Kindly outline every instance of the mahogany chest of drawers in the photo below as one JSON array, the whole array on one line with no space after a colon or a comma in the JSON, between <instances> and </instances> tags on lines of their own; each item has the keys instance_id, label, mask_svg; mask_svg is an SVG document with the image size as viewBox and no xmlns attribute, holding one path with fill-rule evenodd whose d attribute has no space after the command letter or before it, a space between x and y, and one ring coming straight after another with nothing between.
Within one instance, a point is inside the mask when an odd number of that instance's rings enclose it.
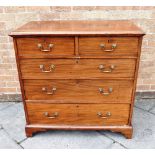
<instances>
[{"instance_id":1,"label":"mahogany chest of drawers","mask_svg":"<svg viewBox=\"0 0 155 155\"><path fill-rule=\"evenodd\" d=\"M55 129L72 130L110 130L114 132L120 132L128 138L132 138L132 115L138 70L141 48L142 38L144 34L142 30L129 21L43 21L39 22L31 22L14 31L9 35L13 37L17 64L26 118L26 126L25 130L28 137L34 133L39 131L43 131Z\"/></svg>"}]
</instances>

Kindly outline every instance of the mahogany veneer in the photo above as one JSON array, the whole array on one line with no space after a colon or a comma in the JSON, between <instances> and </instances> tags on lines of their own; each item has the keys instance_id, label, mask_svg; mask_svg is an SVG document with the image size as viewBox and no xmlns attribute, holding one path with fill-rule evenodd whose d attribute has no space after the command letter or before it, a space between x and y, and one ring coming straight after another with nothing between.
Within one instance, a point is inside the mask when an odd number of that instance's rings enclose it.
<instances>
[{"instance_id":1,"label":"mahogany veneer","mask_svg":"<svg viewBox=\"0 0 155 155\"><path fill-rule=\"evenodd\" d=\"M132 138L132 123L131 125L138 70L140 57L142 38L144 34L142 30L129 21L38 21L27 23L27 24L14 31L9 35L13 37L17 64L21 88L26 119L26 126L25 130L28 137L34 133L39 131L43 131L55 129L70 130L110 130L116 132L120 132L128 138Z\"/></svg>"}]
</instances>

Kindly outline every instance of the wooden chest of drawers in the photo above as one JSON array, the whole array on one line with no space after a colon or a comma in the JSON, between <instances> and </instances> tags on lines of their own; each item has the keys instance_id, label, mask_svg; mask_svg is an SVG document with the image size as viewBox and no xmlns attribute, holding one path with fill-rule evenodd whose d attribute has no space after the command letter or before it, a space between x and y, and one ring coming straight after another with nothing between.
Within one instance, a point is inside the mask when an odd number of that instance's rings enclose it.
<instances>
[{"instance_id":1,"label":"wooden chest of drawers","mask_svg":"<svg viewBox=\"0 0 155 155\"><path fill-rule=\"evenodd\" d=\"M134 100L140 55L142 39L144 34L139 28L129 21L48 21L40 22L31 22L14 31L10 34L13 38L21 88L24 106L26 118L26 134L29 138L34 132L43 131L54 129L77 130L109 130L122 133L128 138L132 138L132 125L131 125Z\"/></svg>"}]
</instances>

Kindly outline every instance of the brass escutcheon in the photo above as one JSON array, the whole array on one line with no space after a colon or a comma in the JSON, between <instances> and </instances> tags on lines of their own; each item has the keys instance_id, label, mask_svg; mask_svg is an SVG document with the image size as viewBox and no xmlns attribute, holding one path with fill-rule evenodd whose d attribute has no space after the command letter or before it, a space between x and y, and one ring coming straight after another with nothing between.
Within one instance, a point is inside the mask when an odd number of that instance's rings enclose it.
<instances>
[{"instance_id":1,"label":"brass escutcheon","mask_svg":"<svg viewBox=\"0 0 155 155\"><path fill-rule=\"evenodd\" d=\"M114 50L117 46L117 44L113 44L111 45L111 49L104 49L106 48L105 44L101 44L99 45L101 49L102 49L106 52L110 52L114 51Z\"/></svg>"},{"instance_id":2,"label":"brass escutcheon","mask_svg":"<svg viewBox=\"0 0 155 155\"><path fill-rule=\"evenodd\" d=\"M39 66L41 71L47 73L54 71L55 67L54 63L53 65L52 63L49 67L49 70L45 70L44 64L43 66L42 64Z\"/></svg>"},{"instance_id":3,"label":"brass escutcheon","mask_svg":"<svg viewBox=\"0 0 155 155\"><path fill-rule=\"evenodd\" d=\"M55 93L56 89L56 87L54 87L50 90L52 91L48 91L46 87L42 87L42 91L45 92L47 93L45 94L52 95Z\"/></svg>"},{"instance_id":4,"label":"brass escutcheon","mask_svg":"<svg viewBox=\"0 0 155 155\"><path fill-rule=\"evenodd\" d=\"M46 113L45 111L44 116L50 119L53 119L59 116L59 113L57 112L53 112L55 113L49 114L47 111Z\"/></svg>"},{"instance_id":5,"label":"brass escutcheon","mask_svg":"<svg viewBox=\"0 0 155 155\"><path fill-rule=\"evenodd\" d=\"M104 73L111 73L115 69L115 65L112 64L112 65L109 66L109 69L107 69L105 68L105 66L102 64L99 65L99 69L101 72L104 72ZM105 69L106 69L106 70Z\"/></svg>"},{"instance_id":6,"label":"brass escutcheon","mask_svg":"<svg viewBox=\"0 0 155 155\"><path fill-rule=\"evenodd\" d=\"M111 115L111 113L109 112L106 113L106 115L103 115L102 112L98 112L97 114L100 118L105 119L110 117Z\"/></svg>"},{"instance_id":7,"label":"brass escutcheon","mask_svg":"<svg viewBox=\"0 0 155 155\"><path fill-rule=\"evenodd\" d=\"M107 96L111 94L113 90L113 88L111 86L108 90L108 92L104 92L104 89L103 88L99 88L99 91L102 95Z\"/></svg>"},{"instance_id":8,"label":"brass escutcheon","mask_svg":"<svg viewBox=\"0 0 155 155\"><path fill-rule=\"evenodd\" d=\"M43 45L40 43L39 42L38 47L40 50L40 51L45 52L50 52L52 48L54 45L55 44L50 44L48 45L48 49L44 49Z\"/></svg>"}]
</instances>

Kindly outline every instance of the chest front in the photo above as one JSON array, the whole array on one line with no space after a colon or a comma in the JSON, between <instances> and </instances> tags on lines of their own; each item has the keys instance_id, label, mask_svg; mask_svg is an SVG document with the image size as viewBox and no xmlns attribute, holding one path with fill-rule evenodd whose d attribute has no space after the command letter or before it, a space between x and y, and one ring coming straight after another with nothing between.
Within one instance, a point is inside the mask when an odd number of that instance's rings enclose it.
<instances>
[{"instance_id":1,"label":"chest front","mask_svg":"<svg viewBox=\"0 0 155 155\"><path fill-rule=\"evenodd\" d=\"M142 37L144 35L140 29L128 22L123 24L128 24L128 30L121 31L120 25L116 24L121 21L112 22L109 24L116 28L112 29L106 28L107 24L111 21L88 21L84 23L84 21L64 21L60 22L40 22L42 29L36 21L28 24L24 27L12 33L11 35L14 39L15 50L21 88L27 124L26 125L26 135L31 137L34 132L54 129L89 130L109 130L123 133L127 138L131 138L132 134L132 127L131 123L134 100L138 70L140 56ZM68 29L62 29L63 25L68 23ZM44 27L50 27L51 24L50 30L45 30ZM85 24L85 29L78 23Z\"/></svg>"}]
</instances>

